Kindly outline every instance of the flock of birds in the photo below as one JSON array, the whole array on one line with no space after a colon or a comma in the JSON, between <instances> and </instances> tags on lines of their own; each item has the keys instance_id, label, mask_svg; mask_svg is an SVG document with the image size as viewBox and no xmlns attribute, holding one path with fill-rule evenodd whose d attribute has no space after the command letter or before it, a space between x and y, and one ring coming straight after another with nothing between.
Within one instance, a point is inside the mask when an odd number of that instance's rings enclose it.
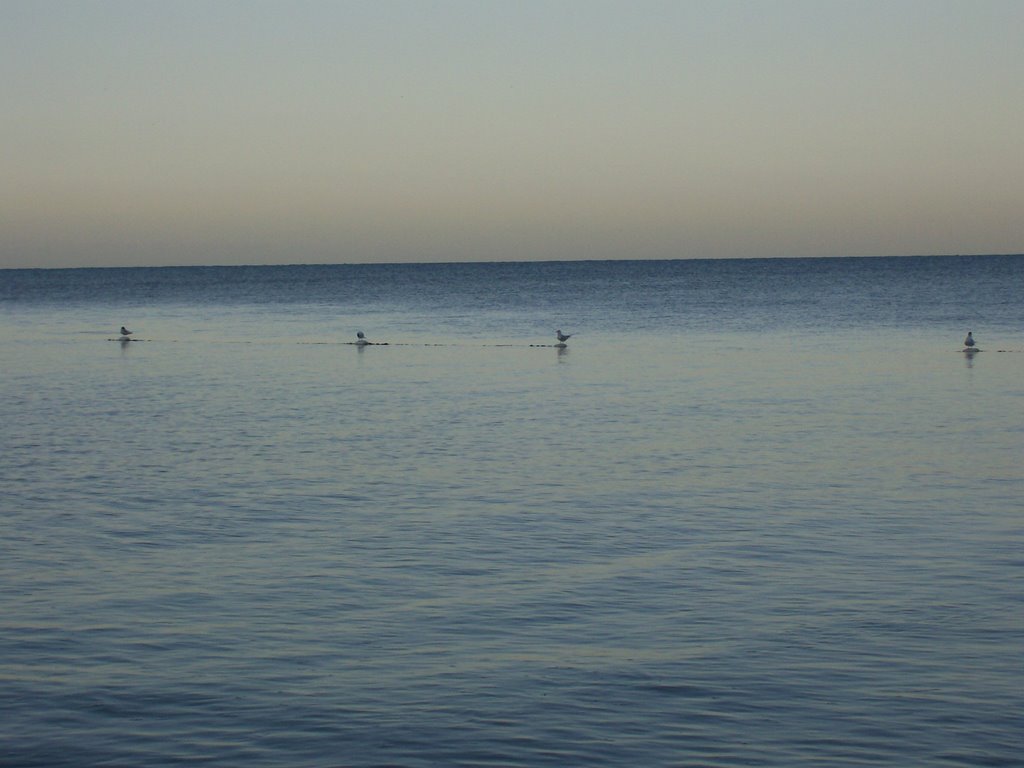
<instances>
[{"instance_id":1,"label":"flock of birds","mask_svg":"<svg viewBox=\"0 0 1024 768\"><path fill-rule=\"evenodd\" d=\"M974 337L970 329L964 341L965 351L971 352L978 351ZM573 334L564 334L561 329L555 331L555 336L559 343L554 346L564 347ZM363 331L356 332L357 341L354 343L358 346L363 346L373 344L373 342L369 341ZM122 325L120 329L121 337L122 341L130 340L130 336L134 333Z\"/></svg>"},{"instance_id":2,"label":"flock of birds","mask_svg":"<svg viewBox=\"0 0 1024 768\"><path fill-rule=\"evenodd\" d=\"M562 330L558 329L555 334L559 344L554 346L566 347L566 343L573 334L563 334ZM374 342L369 341L363 331L356 332L357 341L354 343L358 346L364 346L373 344ZM120 341L131 341L130 336L134 333L122 325L120 329Z\"/></svg>"}]
</instances>

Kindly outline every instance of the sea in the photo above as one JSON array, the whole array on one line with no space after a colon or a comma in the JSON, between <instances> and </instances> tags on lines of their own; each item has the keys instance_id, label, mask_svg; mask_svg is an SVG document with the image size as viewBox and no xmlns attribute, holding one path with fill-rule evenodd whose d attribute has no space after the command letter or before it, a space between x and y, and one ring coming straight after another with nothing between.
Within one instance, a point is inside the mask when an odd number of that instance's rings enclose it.
<instances>
[{"instance_id":1,"label":"sea","mask_svg":"<svg viewBox=\"0 0 1024 768\"><path fill-rule=\"evenodd\" d=\"M937 257L0 270L0 766L448 767L1024 766L1024 256ZM969 329L980 352L963 352Z\"/></svg>"}]
</instances>

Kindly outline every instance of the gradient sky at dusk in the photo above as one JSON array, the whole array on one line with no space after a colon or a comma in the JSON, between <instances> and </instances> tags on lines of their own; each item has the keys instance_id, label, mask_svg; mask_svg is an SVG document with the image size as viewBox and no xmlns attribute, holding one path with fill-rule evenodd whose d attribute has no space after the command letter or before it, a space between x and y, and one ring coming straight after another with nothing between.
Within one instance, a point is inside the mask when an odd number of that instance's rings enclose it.
<instances>
[{"instance_id":1,"label":"gradient sky at dusk","mask_svg":"<svg viewBox=\"0 0 1024 768\"><path fill-rule=\"evenodd\" d=\"M607 2L602 0L343 2L231 0L0 0L3 119L0 124L0 267L879 255L1024 252L1024 4L1018 0Z\"/></svg>"}]
</instances>

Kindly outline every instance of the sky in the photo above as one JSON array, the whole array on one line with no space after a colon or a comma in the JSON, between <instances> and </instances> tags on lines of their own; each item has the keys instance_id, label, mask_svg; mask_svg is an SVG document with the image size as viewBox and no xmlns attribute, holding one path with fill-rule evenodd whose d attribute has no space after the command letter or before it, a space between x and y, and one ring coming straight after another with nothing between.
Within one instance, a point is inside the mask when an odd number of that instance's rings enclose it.
<instances>
[{"instance_id":1,"label":"sky","mask_svg":"<svg viewBox=\"0 0 1024 768\"><path fill-rule=\"evenodd\" d=\"M0 267L39 267L902 255L1024 252L1024 3L1019 0L689 0L492 0L174 0L0 0Z\"/></svg>"}]
</instances>

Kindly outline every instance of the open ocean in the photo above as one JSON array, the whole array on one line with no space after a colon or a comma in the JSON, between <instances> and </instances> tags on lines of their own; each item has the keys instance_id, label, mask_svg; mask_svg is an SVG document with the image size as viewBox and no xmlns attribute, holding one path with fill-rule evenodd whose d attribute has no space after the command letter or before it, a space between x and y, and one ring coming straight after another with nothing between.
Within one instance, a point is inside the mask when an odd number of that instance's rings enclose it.
<instances>
[{"instance_id":1,"label":"open ocean","mask_svg":"<svg viewBox=\"0 0 1024 768\"><path fill-rule=\"evenodd\" d=\"M1024 256L844 259L0 270L0 766L15 766L509 766L779 766L1024 766ZM983 352L961 352L969 329ZM553 347L558 329L574 334L564 349ZM357 330L383 345L353 346ZM122 323L139 341L117 342Z\"/></svg>"}]
</instances>

